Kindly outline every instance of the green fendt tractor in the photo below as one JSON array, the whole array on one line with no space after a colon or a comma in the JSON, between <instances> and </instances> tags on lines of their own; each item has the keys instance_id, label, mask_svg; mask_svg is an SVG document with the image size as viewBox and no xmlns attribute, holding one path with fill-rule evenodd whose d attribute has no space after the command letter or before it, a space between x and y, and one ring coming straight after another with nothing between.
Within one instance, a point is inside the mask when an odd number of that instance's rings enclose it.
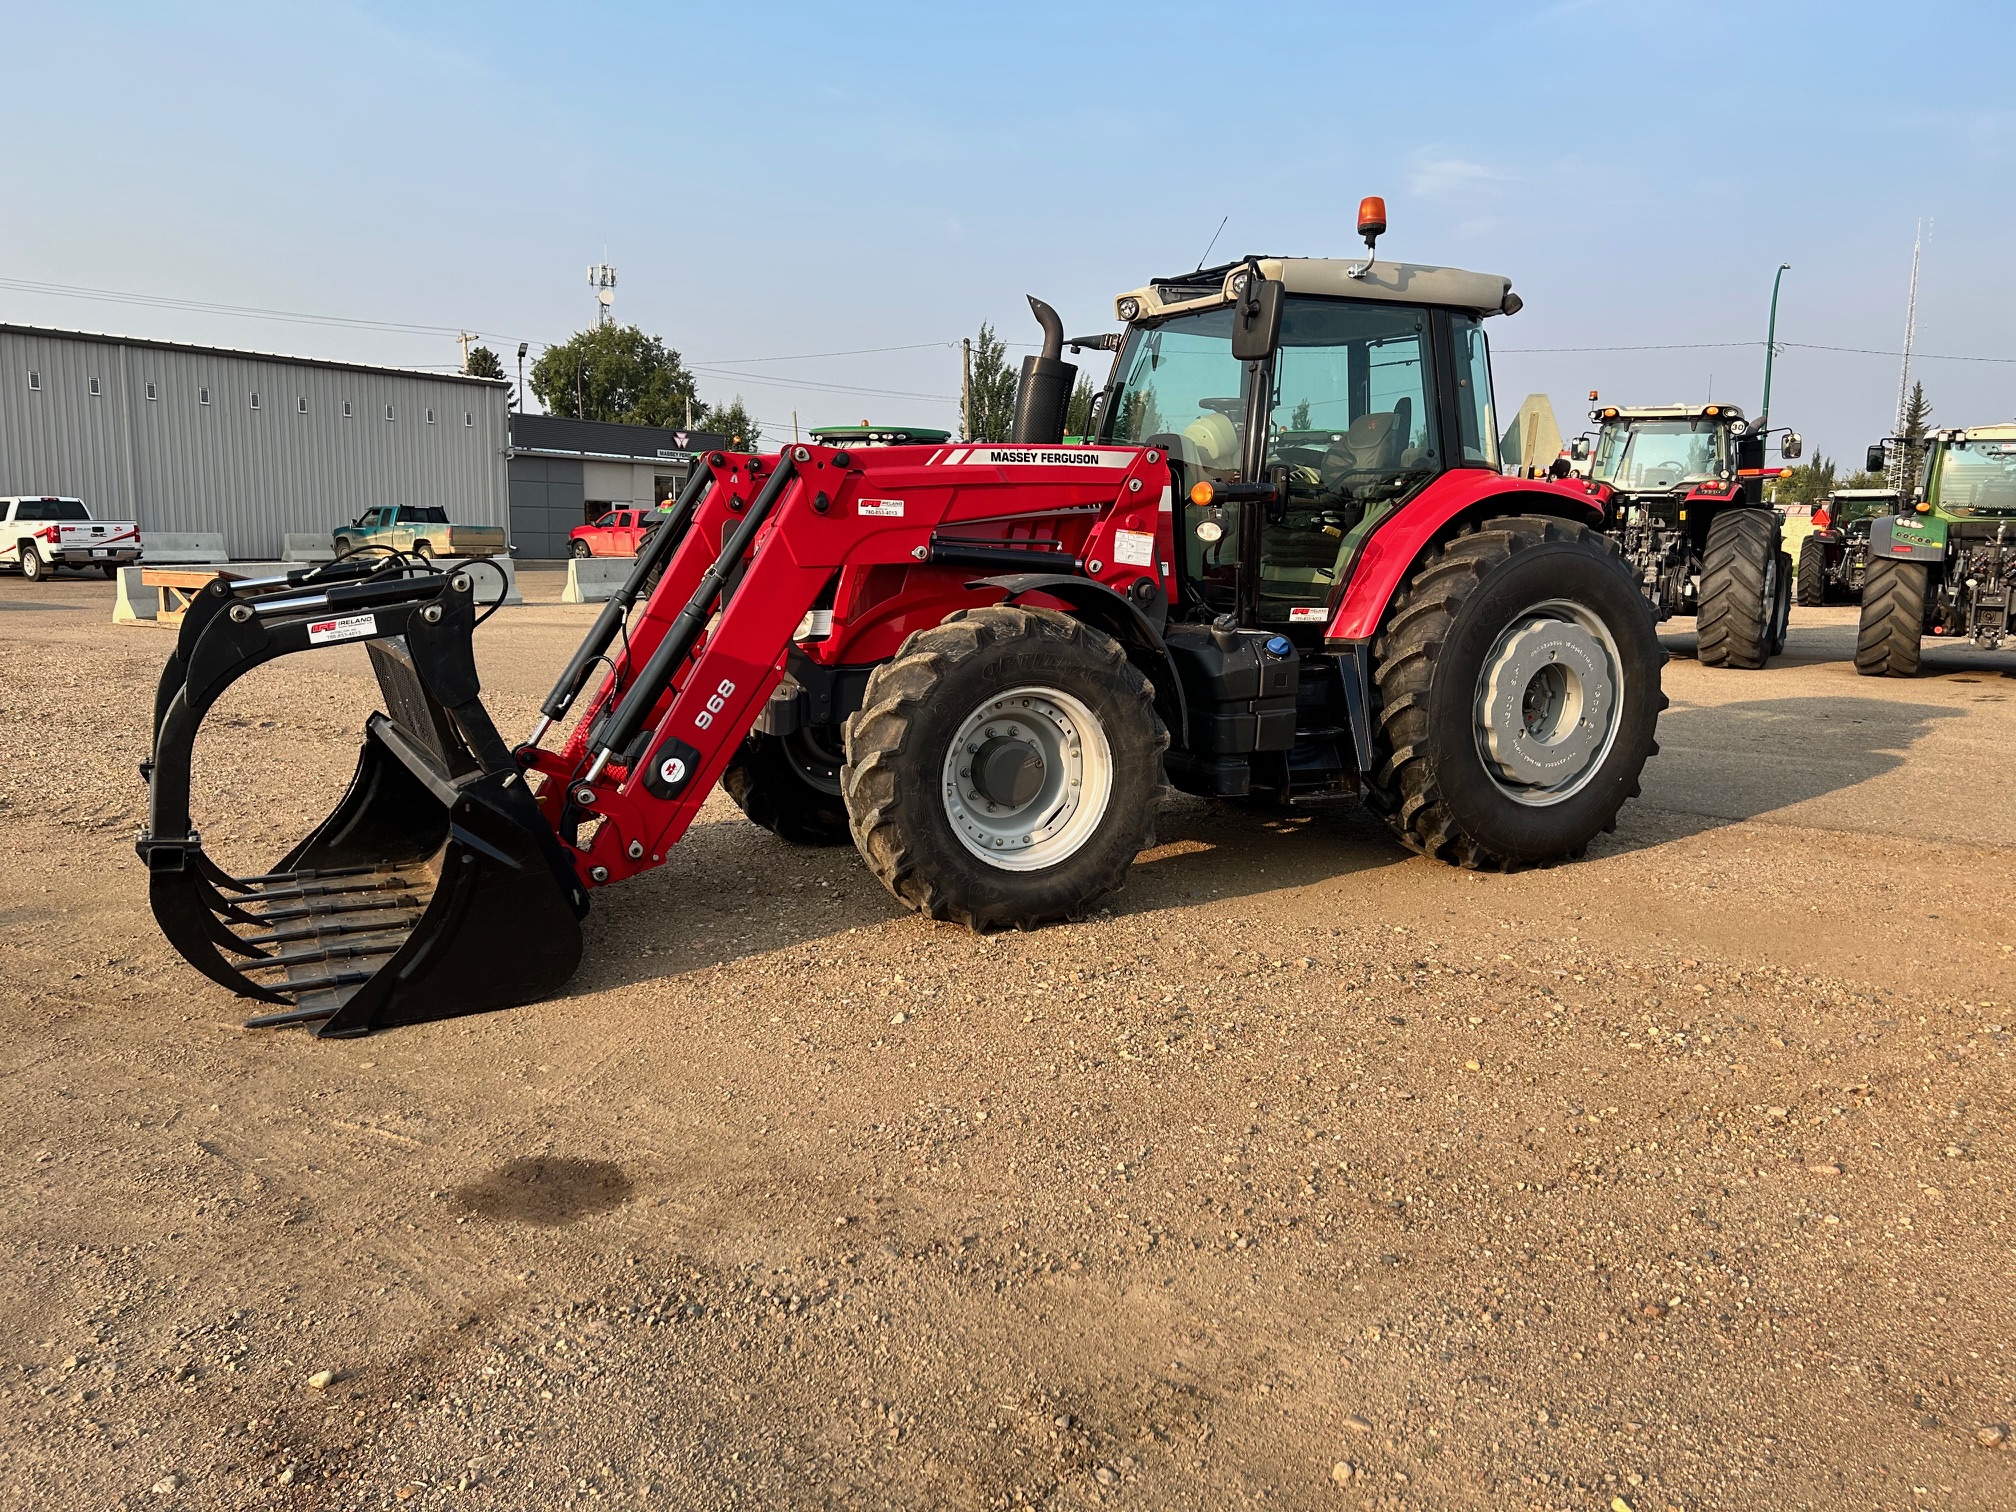
<instances>
[{"instance_id":1,"label":"green fendt tractor","mask_svg":"<svg viewBox=\"0 0 2016 1512\"><path fill-rule=\"evenodd\" d=\"M1899 493L1890 489L1841 489L1813 508L1813 528L1800 542L1795 583L1797 604L1810 608L1841 600L1853 601L1860 594L1868 562L1872 521L1898 513Z\"/></svg>"},{"instance_id":2,"label":"green fendt tractor","mask_svg":"<svg viewBox=\"0 0 2016 1512\"><path fill-rule=\"evenodd\" d=\"M1926 436L1923 468L1907 509L1871 521L1868 566L1863 585L1855 667L1863 675L1916 675L1924 635L1967 640L1991 650L2016 633L2016 469L2016 422L1984 427L1935 431ZM1868 449L1871 471L1885 464L1884 448L1902 444L1893 437Z\"/></svg>"}]
</instances>

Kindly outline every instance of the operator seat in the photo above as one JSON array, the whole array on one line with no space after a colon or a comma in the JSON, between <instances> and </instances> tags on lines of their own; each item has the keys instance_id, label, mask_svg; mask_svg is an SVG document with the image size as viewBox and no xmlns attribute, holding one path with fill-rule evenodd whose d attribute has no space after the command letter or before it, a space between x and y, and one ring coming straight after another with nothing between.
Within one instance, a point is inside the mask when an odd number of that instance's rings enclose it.
<instances>
[{"instance_id":1,"label":"operator seat","mask_svg":"<svg viewBox=\"0 0 2016 1512\"><path fill-rule=\"evenodd\" d=\"M1319 469L1325 494L1348 486L1351 475L1397 471L1411 432L1411 397L1403 396L1396 400L1394 410L1362 414L1353 420L1343 438L1330 446ZM1361 476L1356 482L1368 481Z\"/></svg>"}]
</instances>

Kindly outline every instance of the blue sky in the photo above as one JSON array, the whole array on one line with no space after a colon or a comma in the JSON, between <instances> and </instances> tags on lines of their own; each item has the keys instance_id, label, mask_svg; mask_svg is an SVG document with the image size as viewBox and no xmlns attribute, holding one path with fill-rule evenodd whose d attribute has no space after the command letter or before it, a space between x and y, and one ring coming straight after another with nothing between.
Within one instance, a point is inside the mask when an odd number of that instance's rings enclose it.
<instances>
[{"instance_id":1,"label":"blue sky","mask_svg":"<svg viewBox=\"0 0 2016 1512\"><path fill-rule=\"evenodd\" d=\"M1914 222L1932 218L1920 293L1921 353L2016 359L2016 109L2008 84L2016 6L1788 3L1296 5L732 6L32 6L5 0L13 145L0 178L0 319L411 365L453 363L449 335L282 322L22 291L31 282L482 332L500 349L560 339L592 317L584 267L605 257L621 270L616 309L698 362L709 398L741 394L770 426L873 419L952 424L959 338L988 319L1013 341L1032 339L1025 291L1055 303L1073 330L1107 328L1115 292L1194 264L1223 216L1216 259L1252 251L1349 256L1358 197L1383 192L1393 221L1381 253L1510 274L1527 309L1492 326L1501 410L1544 390L1572 433L1589 387L1626 403L1714 396L1756 407L1771 274L1787 261L1778 359L1773 415L1845 459L1890 426L1898 361L1814 347L1899 348ZM1927 360L1918 366L1941 421L1975 423L2016 415L2016 364ZM872 347L908 348L807 361L758 360Z\"/></svg>"}]
</instances>

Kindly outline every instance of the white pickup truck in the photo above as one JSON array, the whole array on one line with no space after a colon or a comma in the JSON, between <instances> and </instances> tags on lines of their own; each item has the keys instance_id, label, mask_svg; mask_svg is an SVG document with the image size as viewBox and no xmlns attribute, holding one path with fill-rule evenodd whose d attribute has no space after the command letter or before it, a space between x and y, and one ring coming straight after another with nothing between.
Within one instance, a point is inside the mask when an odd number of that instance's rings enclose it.
<instances>
[{"instance_id":1,"label":"white pickup truck","mask_svg":"<svg viewBox=\"0 0 2016 1512\"><path fill-rule=\"evenodd\" d=\"M109 578L121 567L137 563L141 554L141 538L137 521L95 521L82 499L50 496L0 496L0 566L14 565L31 581L45 580L56 567L98 568Z\"/></svg>"}]
</instances>

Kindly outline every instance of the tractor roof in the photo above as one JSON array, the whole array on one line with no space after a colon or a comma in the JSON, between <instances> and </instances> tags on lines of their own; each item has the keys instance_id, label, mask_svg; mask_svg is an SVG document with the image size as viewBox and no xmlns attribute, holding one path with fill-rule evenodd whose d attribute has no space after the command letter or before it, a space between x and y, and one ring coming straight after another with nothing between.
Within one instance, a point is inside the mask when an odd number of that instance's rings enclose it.
<instances>
[{"instance_id":1,"label":"tractor roof","mask_svg":"<svg viewBox=\"0 0 2016 1512\"><path fill-rule=\"evenodd\" d=\"M1451 268L1374 260L1363 279L1350 276L1349 270L1361 266L1361 260L1271 257L1262 256L1158 280L1115 298L1123 322L1220 307L1233 300L1232 280L1239 272L1256 265L1263 278L1281 280L1288 293L1382 302L1444 306L1480 315L1513 314L1521 305L1507 277ZM1129 300L1135 313L1123 313Z\"/></svg>"},{"instance_id":2,"label":"tractor roof","mask_svg":"<svg viewBox=\"0 0 2016 1512\"><path fill-rule=\"evenodd\" d=\"M1739 420L1745 417L1740 406L1724 403L1712 404L1683 404L1648 406L1628 406L1602 405L1592 411L1594 417L1606 420L1665 420L1697 418Z\"/></svg>"},{"instance_id":3,"label":"tractor roof","mask_svg":"<svg viewBox=\"0 0 2016 1512\"><path fill-rule=\"evenodd\" d=\"M1899 498L1899 490L1887 488L1847 488L1834 490L1830 495L1831 499L1853 501L1879 499L1893 500Z\"/></svg>"},{"instance_id":4,"label":"tractor roof","mask_svg":"<svg viewBox=\"0 0 2016 1512\"><path fill-rule=\"evenodd\" d=\"M1945 441L1964 439L1986 441L2016 441L2016 421L1972 427L1960 427L1938 430L1931 433L1935 438Z\"/></svg>"}]
</instances>

